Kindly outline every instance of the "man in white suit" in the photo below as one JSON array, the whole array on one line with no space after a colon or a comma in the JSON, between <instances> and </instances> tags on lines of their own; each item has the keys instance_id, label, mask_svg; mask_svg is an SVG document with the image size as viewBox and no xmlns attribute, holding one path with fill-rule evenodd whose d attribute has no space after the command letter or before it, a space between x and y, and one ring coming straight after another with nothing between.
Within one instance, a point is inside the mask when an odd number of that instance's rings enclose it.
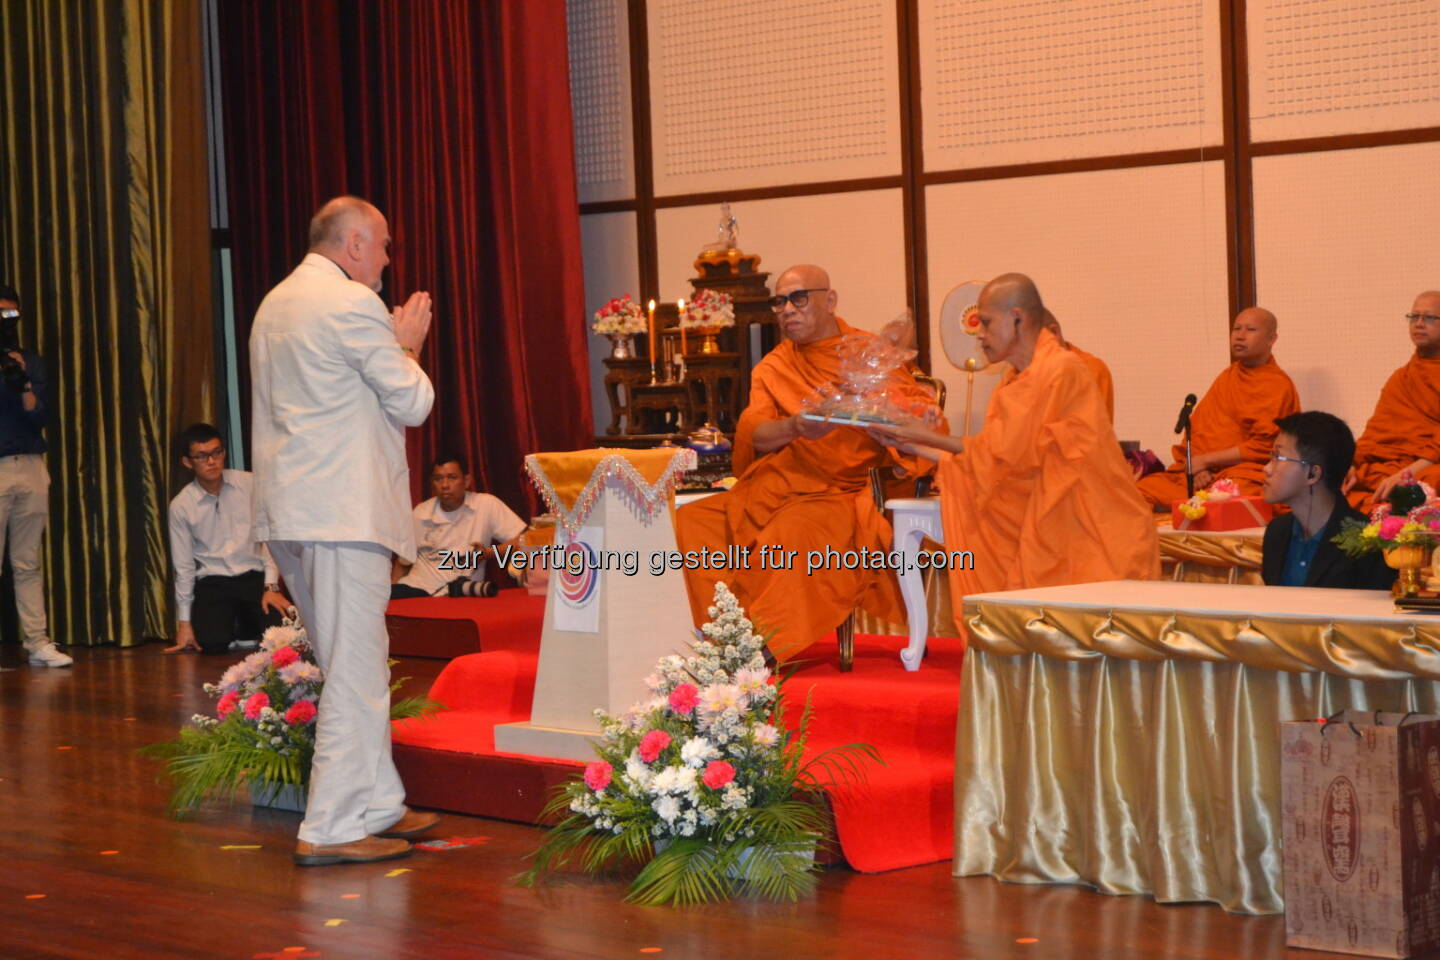
<instances>
[{"instance_id":1,"label":"man in white suit","mask_svg":"<svg viewBox=\"0 0 1440 960\"><path fill-rule=\"evenodd\" d=\"M372 205L356 197L340 197L325 204L310 222L310 251L298 267L266 296L257 312L250 339L256 537L266 542L299 609L324 677L308 803L294 858L301 866L378 860L407 855L411 838L436 824L437 816L408 810L390 751L388 641L383 614L389 598L391 552L410 562L415 555L403 427L421 425L433 407L434 389L417 361L431 322L430 295L419 291L391 315L378 296L390 240L386 218Z\"/></svg>"}]
</instances>

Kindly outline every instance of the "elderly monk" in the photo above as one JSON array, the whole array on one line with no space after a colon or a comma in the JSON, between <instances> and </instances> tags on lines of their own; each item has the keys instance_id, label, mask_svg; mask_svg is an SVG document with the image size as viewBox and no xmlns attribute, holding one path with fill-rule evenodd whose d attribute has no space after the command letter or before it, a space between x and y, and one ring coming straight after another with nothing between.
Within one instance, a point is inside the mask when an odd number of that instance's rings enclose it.
<instances>
[{"instance_id":1,"label":"elderly monk","mask_svg":"<svg viewBox=\"0 0 1440 960\"><path fill-rule=\"evenodd\" d=\"M1234 479L1243 495L1259 496L1264 489L1264 467L1271 455L1277 434L1275 420L1300 411L1299 398L1293 383L1276 362L1271 351L1277 338L1277 321L1272 312L1253 306L1236 315L1231 332L1231 364L1217 377L1191 415L1191 441L1195 490L1203 489L1219 479ZM1142 495L1158 509L1169 510L1174 501L1187 499L1184 442L1173 446L1174 461L1166 471L1149 475L1137 481Z\"/></svg>"},{"instance_id":2,"label":"elderly monk","mask_svg":"<svg viewBox=\"0 0 1440 960\"><path fill-rule=\"evenodd\" d=\"M946 549L973 552L972 569L950 568L953 607L962 636L961 598L978 593L1117 579L1153 579L1159 576L1158 536L1148 507L1135 488L1092 371L1046 327L1044 305L1033 282L1022 274L1004 274L988 283L977 302L980 345L990 363L1008 361L1013 368L995 388L982 430L970 438L954 437L917 424L870 428L876 440L937 461Z\"/></svg>"},{"instance_id":3,"label":"elderly monk","mask_svg":"<svg viewBox=\"0 0 1440 960\"><path fill-rule=\"evenodd\" d=\"M1110 422L1114 422L1114 396L1113 379L1107 365L1098 357L1085 351L1065 339L1059 321L1050 311L1046 310L1045 317L1045 325L1055 337L1061 346L1074 354L1083 361L1096 380L1102 395Z\"/></svg>"},{"instance_id":4,"label":"elderly monk","mask_svg":"<svg viewBox=\"0 0 1440 960\"><path fill-rule=\"evenodd\" d=\"M819 389L841 381L840 342L845 335L859 333L835 314L838 297L824 269L807 265L792 267L778 277L772 302L784 339L754 368L749 403L738 420L732 466L739 480L731 490L685 506L675 516L680 550L723 549L730 545L753 548L748 566L738 570L688 570L687 584L696 623L704 623L716 581L727 581L759 629L769 633L768 648L777 660L788 659L835 629L858 607L893 623L905 620L894 571L854 569L831 563L807 574L810 551L890 550L891 532L870 493L869 470L876 466L892 476L929 472L925 462L891 451L858 428L802 419L803 403ZM891 397L910 406L934 405L931 393L902 368L892 373Z\"/></svg>"},{"instance_id":5,"label":"elderly monk","mask_svg":"<svg viewBox=\"0 0 1440 960\"><path fill-rule=\"evenodd\" d=\"M1407 319L1415 355L1391 375L1381 392L1376 408L1357 444L1354 467L1345 480L1344 491L1351 505L1366 510L1386 498L1405 470L1433 486L1440 487L1440 389L1440 291L1427 291L1417 296Z\"/></svg>"}]
</instances>

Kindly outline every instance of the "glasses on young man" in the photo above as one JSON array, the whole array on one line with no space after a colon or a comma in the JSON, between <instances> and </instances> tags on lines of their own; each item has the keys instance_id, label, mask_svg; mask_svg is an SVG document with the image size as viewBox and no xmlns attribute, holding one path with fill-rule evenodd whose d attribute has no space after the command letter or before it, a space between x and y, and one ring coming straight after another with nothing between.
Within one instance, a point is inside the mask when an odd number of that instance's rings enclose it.
<instances>
[{"instance_id":1,"label":"glasses on young man","mask_svg":"<svg viewBox=\"0 0 1440 960\"><path fill-rule=\"evenodd\" d=\"M1312 462L1304 459L1285 456L1273 450L1269 458L1271 462L1294 462L1308 468L1314 464Z\"/></svg>"},{"instance_id":2,"label":"glasses on young man","mask_svg":"<svg viewBox=\"0 0 1440 960\"><path fill-rule=\"evenodd\" d=\"M779 294L769 299L772 310L776 313L781 313L785 308L787 302L798 309L802 309L808 305L811 293L825 291L829 288L811 288L807 289L798 289L787 294Z\"/></svg>"},{"instance_id":3,"label":"glasses on young man","mask_svg":"<svg viewBox=\"0 0 1440 960\"><path fill-rule=\"evenodd\" d=\"M188 458L197 463L214 461L218 461L224 457L226 451L223 447L212 451L201 451L191 454Z\"/></svg>"}]
</instances>

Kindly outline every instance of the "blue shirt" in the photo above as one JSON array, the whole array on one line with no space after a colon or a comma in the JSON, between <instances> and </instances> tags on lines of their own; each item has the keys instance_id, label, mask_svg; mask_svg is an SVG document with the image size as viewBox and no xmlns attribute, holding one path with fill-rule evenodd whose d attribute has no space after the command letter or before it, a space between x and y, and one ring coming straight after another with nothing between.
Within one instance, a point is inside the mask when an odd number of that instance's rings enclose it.
<instances>
[{"instance_id":1,"label":"blue shirt","mask_svg":"<svg viewBox=\"0 0 1440 960\"><path fill-rule=\"evenodd\" d=\"M1304 586L1325 532L1324 525L1309 539L1304 538L1301 526L1293 515L1289 518L1292 525L1291 537L1286 553L1280 584L1286 586Z\"/></svg>"},{"instance_id":2,"label":"blue shirt","mask_svg":"<svg viewBox=\"0 0 1440 960\"><path fill-rule=\"evenodd\" d=\"M21 454L40 454L45 452L46 446L42 431L49 416L48 375L44 361L36 354L22 349L26 370L37 402L34 410L25 411L21 395L0 382L0 457Z\"/></svg>"}]
</instances>

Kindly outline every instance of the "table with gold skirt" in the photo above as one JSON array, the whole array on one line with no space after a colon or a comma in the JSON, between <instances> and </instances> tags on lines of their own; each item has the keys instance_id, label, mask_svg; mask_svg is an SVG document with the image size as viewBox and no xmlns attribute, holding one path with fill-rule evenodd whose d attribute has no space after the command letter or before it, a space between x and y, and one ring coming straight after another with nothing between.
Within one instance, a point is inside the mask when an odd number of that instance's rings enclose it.
<instances>
[{"instance_id":1,"label":"table with gold skirt","mask_svg":"<svg viewBox=\"0 0 1440 960\"><path fill-rule=\"evenodd\" d=\"M1317 718L1345 709L1440 713L1440 619L1397 612L1386 592L1152 581L1115 581L964 597L963 614L969 637L957 727L954 875L986 875L1024 883L1084 883L1110 894L1150 893L1161 902L1212 901L1231 911L1262 914L1283 911L1279 729L1281 721Z\"/></svg>"}]
</instances>

